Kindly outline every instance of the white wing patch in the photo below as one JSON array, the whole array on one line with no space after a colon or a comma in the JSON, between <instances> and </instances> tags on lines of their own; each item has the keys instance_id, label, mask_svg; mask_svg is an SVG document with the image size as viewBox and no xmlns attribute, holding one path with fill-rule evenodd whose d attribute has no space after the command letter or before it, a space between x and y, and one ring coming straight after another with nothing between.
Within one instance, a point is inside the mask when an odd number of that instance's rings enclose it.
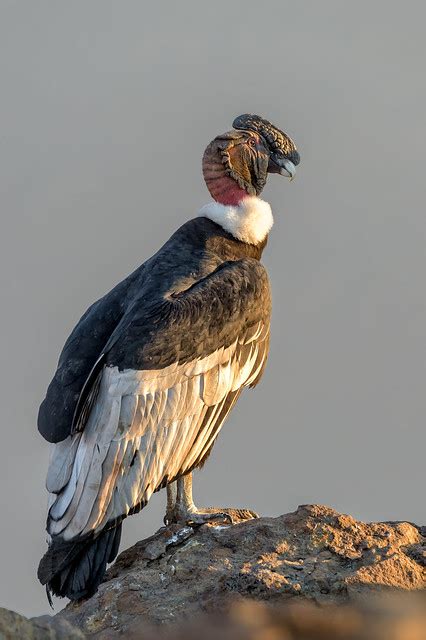
<instances>
[{"instance_id":1,"label":"white wing patch","mask_svg":"<svg viewBox=\"0 0 426 640\"><path fill-rule=\"evenodd\" d=\"M212 445L222 424L237 398L242 387L254 384L264 366L267 354L269 327L259 323L247 331L244 337L226 348L222 348L204 358L180 365L176 363L160 370L125 370L120 372L117 367L104 367L98 396L83 432L78 433L53 446L47 480L47 489L51 493L48 528L49 535L60 535L66 540L94 531L99 531L111 520L128 514L131 509L148 501L154 491L163 484L189 471L195 464L199 464Z\"/></svg>"}]
</instances>

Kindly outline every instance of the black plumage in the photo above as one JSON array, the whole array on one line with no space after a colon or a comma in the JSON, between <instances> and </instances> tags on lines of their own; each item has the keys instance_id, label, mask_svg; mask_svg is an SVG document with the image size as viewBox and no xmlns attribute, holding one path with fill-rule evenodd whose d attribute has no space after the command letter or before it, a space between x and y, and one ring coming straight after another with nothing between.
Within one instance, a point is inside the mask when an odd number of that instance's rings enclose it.
<instances>
[{"instance_id":1,"label":"black plumage","mask_svg":"<svg viewBox=\"0 0 426 640\"><path fill-rule=\"evenodd\" d=\"M64 541L59 538L54 538L47 552L40 562L38 569L38 578L42 585L48 585L48 592L74 600L78 600L84 597L89 597L95 593L104 575L107 564L114 560L118 552L122 528L121 523L106 528L96 537L89 535L84 539L78 540Z\"/></svg>"},{"instance_id":2,"label":"black plumage","mask_svg":"<svg viewBox=\"0 0 426 640\"><path fill-rule=\"evenodd\" d=\"M75 413L82 389L100 356L104 354L106 362L124 368L143 364L147 368L162 366L179 356L181 348L185 346L180 341L186 340L186 359L192 355L192 342L186 331L184 335L175 335L167 350L161 349L164 338L159 331L153 337L159 340L151 345L147 336L151 334L151 323L158 322L164 312L173 308L171 303L178 295L200 281L226 262L248 258L259 259L266 242L259 247L240 242L209 219L201 217L191 220L178 229L157 253L88 309L77 324L67 341L60 356L57 369L39 410L38 430L45 439L53 443L62 441L69 435L78 418ZM202 336L214 335L214 327L207 328L201 319ZM212 304L211 300L200 300L203 305ZM237 293L238 282L234 282L234 297ZM171 324L168 331L173 334L173 328ZM163 327L167 329L163 315ZM178 304L175 313L179 313ZM188 326L192 323L188 317Z\"/></svg>"},{"instance_id":3,"label":"black plumage","mask_svg":"<svg viewBox=\"0 0 426 640\"><path fill-rule=\"evenodd\" d=\"M296 167L287 153L296 161L298 156L293 142L285 134L257 116L243 117L248 124L244 135L224 134L210 144L202 162L207 186L217 202L208 205L207 214L184 223L155 255L87 310L67 340L45 398L39 409L38 430L53 446L46 485L50 495L47 529L51 541L39 565L38 577L50 593L74 600L94 594L101 581L108 562L113 561L118 552L122 520L143 508L153 493L175 481L182 488L192 470L201 466L208 457L222 425L245 386L255 386L262 374L268 354L271 300L268 276L260 260L273 221L269 205L256 197L246 199L249 194L258 193L268 171L293 177ZM183 499L176 497L176 509L194 517L196 509L189 494ZM256 188L249 182L256 178Z\"/></svg>"},{"instance_id":4,"label":"black plumage","mask_svg":"<svg viewBox=\"0 0 426 640\"><path fill-rule=\"evenodd\" d=\"M267 273L258 260L263 249L237 241L219 226L206 218L200 217L186 223L170 239L159 252L86 312L68 339L60 358L58 368L39 413L39 431L51 442L60 442L71 433L83 428L96 397L96 386L104 366L115 366L122 370L131 369L140 370L161 369L175 363L182 363L204 357L221 346L227 347L247 328L262 320L269 326L270 300ZM118 549L115 522L121 531L121 519L128 514L115 517L99 535L78 538L65 543L60 536L54 535L50 546L40 564L39 579L53 594L74 599L90 596L98 587L107 563L114 559ZM195 460L189 470L200 466L208 456L222 422L238 397L240 391L231 393L218 418L209 450ZM129 513L136 513L147 501L143 500L131 506ZM156 490L176 478L163 478ZM206 413L206 419L212 415L213 407ZM137 452L133 452L131 467Z\"/></svg>"}]
</instances>

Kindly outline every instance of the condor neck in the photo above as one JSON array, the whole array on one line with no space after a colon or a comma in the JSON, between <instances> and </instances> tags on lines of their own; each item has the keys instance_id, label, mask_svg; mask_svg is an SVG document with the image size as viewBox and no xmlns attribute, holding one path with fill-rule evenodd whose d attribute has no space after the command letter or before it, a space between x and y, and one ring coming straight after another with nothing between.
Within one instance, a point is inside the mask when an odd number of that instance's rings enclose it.
<instances>
[{"instance_id":1,"label":"condor neck","mask_svg":"<svg viewBox=\"0 0 426 640\"><path fill-rule=\"evenodd\" d=\"M214 200L221 204L226 205L238 206L241 201L248 196L246 190L240 187L234 179L226 174L225 167L220 158L210 153L206 153L203 159L203 175L208 189Z\"/></svg>"},{"instance_id":2,"label":"condor neck","mask_svg":"<svg viewBox=\"0 0 426 640\"><path fill-rule=\"evenodd\" d=\"M238 240L250 244L258 246L264 244L267 236L273 224L273 217L270 205L266 202L255 196L247 196L237 205L227 205L217 202L211 202L201 208L199 215L208 218L220 226Z\"/></svg>"}]
</instances>

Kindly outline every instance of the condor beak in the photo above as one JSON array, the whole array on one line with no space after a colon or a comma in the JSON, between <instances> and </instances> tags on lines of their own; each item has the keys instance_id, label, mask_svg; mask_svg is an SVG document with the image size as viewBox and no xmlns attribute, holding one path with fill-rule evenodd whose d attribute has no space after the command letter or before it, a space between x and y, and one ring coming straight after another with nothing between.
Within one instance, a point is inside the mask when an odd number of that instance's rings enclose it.
<instances>
[{"instance_id":1,"label":"condor beak","mask_svg":"<svg viewBox=\"0 0 426 640\"><path fill-rule=\"evenodd\" d=\"M292 181L296 173L296 169L295 165L291 161L287 159L284 159L280 161L280 168L279 172L281 176L282 175L290 178L290 181Z\"/></svg>"}]
</instances>

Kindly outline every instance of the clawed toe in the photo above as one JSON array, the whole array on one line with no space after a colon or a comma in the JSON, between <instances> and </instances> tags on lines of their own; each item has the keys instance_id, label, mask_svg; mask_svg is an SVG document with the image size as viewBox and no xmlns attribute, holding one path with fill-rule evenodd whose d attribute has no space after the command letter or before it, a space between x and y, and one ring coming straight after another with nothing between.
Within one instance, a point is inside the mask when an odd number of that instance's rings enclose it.
<instances>
[{"instance_id":1,"label":"clawed toe","mask_svg":"<svg viewBox=\"0 0 426 640\"><path fill-rule=\"evenodd\" d=\"M230 525L259 517L257 513L249 509L215 507L205 508L197 508L194 503L192 497L192 474L188 474L167 486L167 510L164 519L165 525L177 524L188 525L200 525L217 521Z\"/></svg>"},{"instance_id":2,"label":"clawed toe","mask_svg":"<svg viewBox=\"0 0 426 640\"><path fill-rule=\"evenodd\" d=\"M250 519L255 519L259 518L259 516L255 511L248 509L242 509L236 508L238 509L233 509L233 510L237 516L243 520Z\"/></svg>"},{"instance_id":3,"label":"clawed toe","mask_svg":"<svg viewBox=\"0 0 426 640\"><path fill-rule=\"evenodd\" d=\"M175 522L174 515L173 513L166 513L166 514L163 519L163 522L165 526L169 526Z\"/></svg>"},{"instance_id":4,"label":"clawed toe","mask_svg":"<svg viewBox=\"0 0 426 640\"><path fill-rule=\"evenodd\" d=\"M229 513L211 510L208 511L191 509L187 511L179 510L180 511L175 510L174 514L166 514L163 522L167 525L174 523L186 525L201 525L215 521L221 521L231 525L234 523L232 517Z\"/></svg>"},{"instance_id":5,"label":"clawed toe","mask_svg":"<svg viewBox=\"0 0 426 640\"><path fill-rule=\"evenodd\" d=\"M232 525L233 521L232 517L229 513L221 512L197 512L188 514L187 519L187 524L192 524L201 525L210 522L214 521L219 520L226 522Z\"/></svg>"},{"instance_id":6,"label":"clawed toe","mask_svg":"<svg viewBox=\"0 0 426 640\"><path fill-rule=\"evenodd\" d=\"M246 520L255 519L259 517L257 513L250 509L228 508L221 510L214 508L208 508L200 509L192 508L188 510L177 509L173 512L167 513L164 519L164 523L168 525L175 523L186 525L200 525L216 521L220 521L225 524L232 525Z\"/></svg>"}]
</instances>

